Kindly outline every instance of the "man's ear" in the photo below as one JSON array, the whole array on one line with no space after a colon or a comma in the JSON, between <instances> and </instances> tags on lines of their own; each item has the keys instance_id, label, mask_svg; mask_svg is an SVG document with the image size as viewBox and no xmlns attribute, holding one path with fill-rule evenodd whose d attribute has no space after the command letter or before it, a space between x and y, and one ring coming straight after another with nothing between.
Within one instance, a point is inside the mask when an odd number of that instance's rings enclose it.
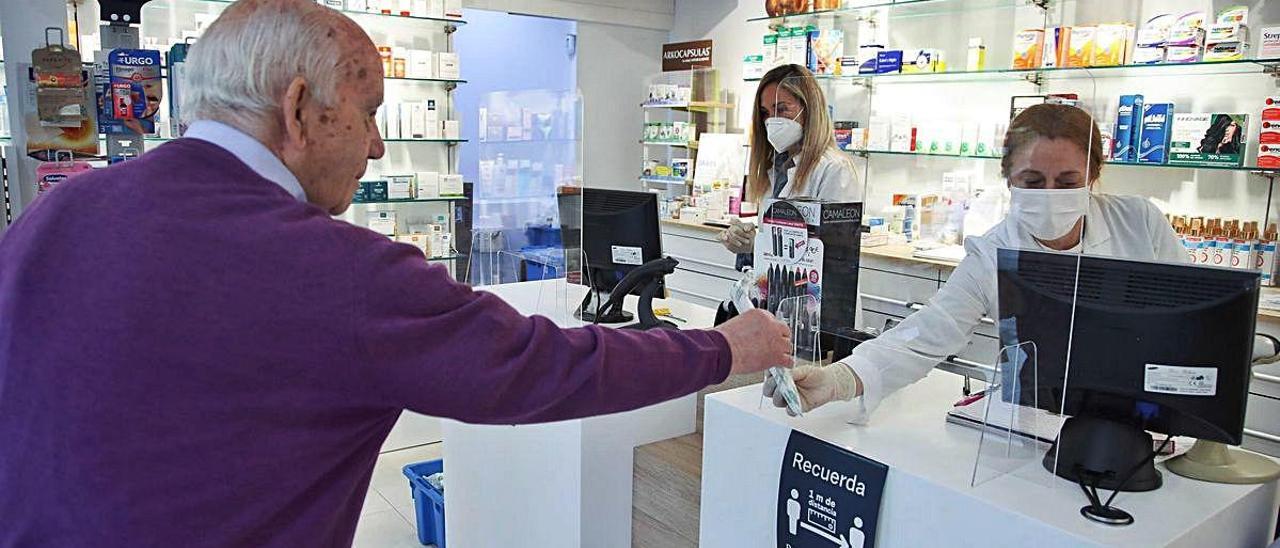
<instances>
[{"instance_id":1,"label":"man's ear","mask_svg":"<svg viewBox=\"0 0 1280 548\"><path fill-rule=\"evenodd\" d=\"M283 117L282 136L286 142L301 146L306 144L306 132L303 121L303 111L311 99L308 84L302 76L297 76L290 83L287 89L281 105Z\"/></svg>"}]
</instances>

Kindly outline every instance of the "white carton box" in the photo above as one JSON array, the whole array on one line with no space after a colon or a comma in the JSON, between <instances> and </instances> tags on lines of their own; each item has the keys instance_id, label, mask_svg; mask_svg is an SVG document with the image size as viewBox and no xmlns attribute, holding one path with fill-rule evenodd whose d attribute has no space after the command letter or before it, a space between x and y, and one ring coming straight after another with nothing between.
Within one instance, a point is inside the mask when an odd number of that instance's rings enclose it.
<instances>
[{"instance_id":1,"label":"white carton box","mask_svg":"<svg viewBox=\"0 0 1280 548\"><path fill-rule=\"evenodd\" d=\"M459 79L460 75L459 58L457 53L445 52L441 52L436 55L437 59L437 77L443 79Z\"/></svg>"},{"instance_id":2,"label":"white carton box","mask_svg":"<svg viewBox=\"0 0 1280 548\"><path fill-rule=\"evenodd\" d=\"M442 196L459 196L464 194L464 188L462 175L458 174L442 174L439 178L439 194Z\"/></svg>"},{"instance_id":3,"label":"white carton box","mask_svg":"<svg viewBox=\"0 0 1280 548\"><path fill-rule=\"evenodd\" d=\"M428 50L409 50L409 56L408 77L420 79L429 79L435 77L435 57L433 52Z\"/></svg>"},{"instance_id":4,"label":"white carton box","mask_svg":"<svg viewBox=\"0 0 1280 548\"><path fill-rule=\"evenodd\" d=\"M388 199L393 200L407 200L415 198L414 187L414 176L410 175L394 175L387 178Z\"/></svg>"},{"instance_id":5,"label":"white carton box","mask_svg":"<svg viewBox=\"0 0 1280 548\"><path fill-rule=\"evenodd\" d=\"M445 120L443 123L443 131L444 139L456 140L460 139L460 122L456 120Z\"/></svg>"},{"instance_id":6,"label":"white carton box","mask_svg":"<svg viewBox=\"0 0 1280 548\"><path fill-rule=\"evenodd\" d=\"M418 172L415 174L416 184L416 194L419 199L440 197L440 177L438 172Z\"/></svg>"},{"instance_id":7,"label":"white carton box","mask_svg":"<svg viewBox=\"0 0 1280 548\"><path fill-rule=\"evenodd\" d=\"M371 213L368 223L368 228L373 231L388 236L395 236L396 232L397 219L395 211L377 211Z\"/></svg>"}]
</instances>

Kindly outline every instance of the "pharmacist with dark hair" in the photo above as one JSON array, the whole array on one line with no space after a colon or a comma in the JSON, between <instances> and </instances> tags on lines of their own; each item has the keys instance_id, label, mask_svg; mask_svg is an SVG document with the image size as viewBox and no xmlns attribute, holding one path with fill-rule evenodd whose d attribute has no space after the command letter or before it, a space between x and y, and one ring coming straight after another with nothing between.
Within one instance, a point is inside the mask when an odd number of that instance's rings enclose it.
<instances>
[{"instance_id":1,"label":"pharmacist with dark hair","mask_svg":"<svg viewBox=\"0 0 1280 548\"><path fill-rule=\"evenodd\" d=\"M852 164L837 147L825 95L813 74L804 66L789 64L776 67L765 74L758 85L753 105L750 154L744 200L757 204L763 212L764 201L776 198L841 202L861 202L862 190L857 184ZM736 217L732 225L718 236L726 249L738 255L736 268L740 269L751 264L757 224L736 222Z\"/></svg>"},{"instance_id":2,"label":"pharmacist with dark hair","mask_svg":"<svg viewBox=\"0 0 1280 548\"><path fill-rule=\"evenodd\" d=\"M963 351L983 316L998 317L996 254L998 248L1039 249L1173 263L1188 262L1188 256L1164 214L1152 202L1140 197L1111 195L1095 192L1105 157L1099 130L1090 114L1078 108L1059 104L1041 104L1026 109L1012 121L1006 135L1002 171L1011 192L1009 215L983 236L965 239L966 256L928 305L876 338L855 347L851 355L828 367L801 366L791 371L805 410L836 402L846 405L852 422L865 423L886 396L925 377L938 363ZM1258 336L1254 356L1273 357L1277 351L1274 338ZM764 385L764 392L780 407L787 406L771 377Z\"/></svg>"},{"instance_id":3,"label":"pharmacist with dark hair","mask_svg":"<svg viewBox=\"0 0 1280 548\"><path fill-rule=\"evenodd\" d=\"M229 6L193 47L186 71L184 110L192 122L186 136L130 161L80 176L40 197L0 240L0 546L343 546L351 543L380 446L404 409L475 423L514 424L555 421L630 410L690 394L733 373L757 372L788 358L788 330L762 312L749 313L712 331L561 329L545 318L523 316L495 296L455 282L444 267L430 266L420 250L331 217L347 209L368 161L384 154L374 115L383 99L381 60L370 38L349 18L309 0L241 0Z\"/></svg>"}]
</instances>

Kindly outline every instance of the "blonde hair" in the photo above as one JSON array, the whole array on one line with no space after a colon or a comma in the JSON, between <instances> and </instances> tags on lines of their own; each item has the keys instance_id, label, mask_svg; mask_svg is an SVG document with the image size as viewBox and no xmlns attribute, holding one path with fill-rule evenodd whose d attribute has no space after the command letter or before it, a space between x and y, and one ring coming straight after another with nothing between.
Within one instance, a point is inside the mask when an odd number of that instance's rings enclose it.
<instances>
[{"instance_id":1,"label":"blonde hair","mask_svg":"<svg viewBox=\"0 0 1280 548\"><path fill-rule=\"evenodd\" d=\"M759 106L765 88L773 84L795 96L801 102L804 132L800 147L802 153L797 164L796 177L790 182L795 193L804 192L809 178L822 158L830 151L838 151L834 137L834 128L829 116L826 101L822 91L812 73L801 65L789 64L777 67L766 73L760 82L754 98L750 143L751 147L748 167L746 196L750 201L758 203L770 192L769 172L773 166L774 151L768 140L764 123L765 119Z\"/></svg>"}]
</instances>

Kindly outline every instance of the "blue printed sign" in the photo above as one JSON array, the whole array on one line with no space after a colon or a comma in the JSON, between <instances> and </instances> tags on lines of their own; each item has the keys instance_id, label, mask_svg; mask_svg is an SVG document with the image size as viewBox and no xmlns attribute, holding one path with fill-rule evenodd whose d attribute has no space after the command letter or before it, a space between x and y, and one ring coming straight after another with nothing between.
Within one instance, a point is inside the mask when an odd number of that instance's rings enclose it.
<instances>
[{"instance_id":1,"label":"blue printed sign","mask_svg":"<svg viewBox=\"0 0 1280 548\"><path fill-rule=\"evenodd\" d=\"M888 466L805 434L792 431L784 456L779 482L776 544L777 548L872 548L875 544L877 522Z\"/></svg>"}]
</instances>

